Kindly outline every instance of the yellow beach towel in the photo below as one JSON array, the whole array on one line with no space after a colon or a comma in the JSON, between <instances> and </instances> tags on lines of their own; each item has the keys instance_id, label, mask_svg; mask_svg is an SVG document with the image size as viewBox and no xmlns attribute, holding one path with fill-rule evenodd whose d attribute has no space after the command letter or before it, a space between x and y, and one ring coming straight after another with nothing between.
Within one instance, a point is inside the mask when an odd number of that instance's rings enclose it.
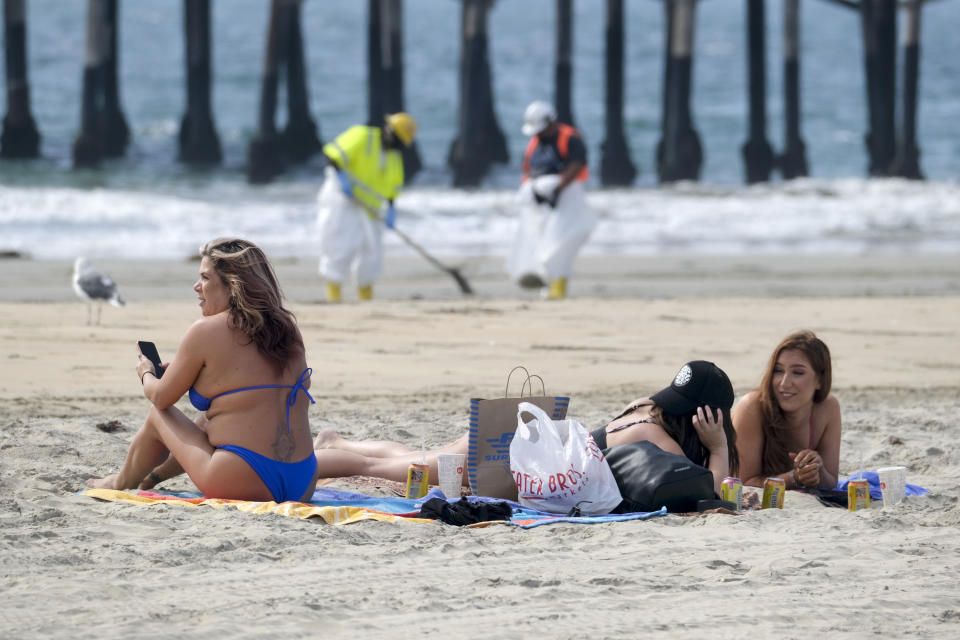
<instances>
[{"instance_id":1,"label":"yellow beach towel","mask_svg":"<svg viewBox=\"0 0 960 640\"><path fill-rule=\"evenodd\" d=\"M356 506L321 506L299 502L286 502L279 504L272 502L258 502L198 497L187 497L149 492L136 492L102 489L88 489L81 492L82 495L105 501L128 503L138 505L173 504L191 507L235 508L246 513L258 514L273 513L303 519L321 517L327 524L338 525L348 524L365 520L374 520L395 523L429 523L435 520L411 517L404 517L389 513Z\"/></svg>"}]
</instances>

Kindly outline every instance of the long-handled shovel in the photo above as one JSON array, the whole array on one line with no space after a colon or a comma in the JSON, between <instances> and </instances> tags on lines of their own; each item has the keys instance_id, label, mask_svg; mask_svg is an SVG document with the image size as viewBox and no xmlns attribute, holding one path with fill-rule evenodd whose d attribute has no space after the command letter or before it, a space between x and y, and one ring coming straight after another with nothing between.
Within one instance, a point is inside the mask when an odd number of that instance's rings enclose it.
<instances>
[{"instance_id":1,"label":"long-handled shovel","mask_svg":"<svg viewBox=\"0 0 960 640\"><path fill-rule=\"evenodd\" d=\"M457 268L449 266L441 262L429 253L405 233L401 231L394 226L390 229L399 236L402 240L416 251L429 262L441 270L449 274L456 282L462 293L468 295L472 295L473 291L470 285L466 279ZM369 206L355 198L354 201L361 204L367 212L373 219L385 224L384 219L375 211Z\"/></svg>"},{"instance_id":2,"label":"long-handled shovel","mask_svg":"<svg viewBox=\"0 0 960 640\"><path fill-rule=\"evenodd\" d=\"M457 268L446 265L442 263L429 253L421 246L413 240L406 234L395 227L390 229L395 233L405 242L414 249L429 262L438 268L448 273L456 282L463 294L470 295L474 292L465 277L461 274Z\"/></svg>"}]
</instances>

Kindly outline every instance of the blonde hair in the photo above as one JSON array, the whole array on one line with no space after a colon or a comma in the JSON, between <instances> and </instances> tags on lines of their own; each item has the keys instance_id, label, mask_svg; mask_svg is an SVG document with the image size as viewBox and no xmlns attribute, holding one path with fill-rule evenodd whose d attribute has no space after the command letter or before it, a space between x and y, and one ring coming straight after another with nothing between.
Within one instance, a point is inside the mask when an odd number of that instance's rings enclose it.
<instances>
[{"instance_id":1,"label":"blonde hair","mask_svg":"<svg viewBox=\"0 0 960 640\"><path fill-rule=\"evenodd\" d=\"M271 263L262 250L252 242L236 238L218 238L207 243L200 248L200 256L208 258L212 267L230 291L229 303L231 324L245 334L254 343L261 354L276 365L278 372L282 371L295 350L303 350L304 346L296 324L295 316L283 306L283 295Z\"/></svg>"}]
</instances>

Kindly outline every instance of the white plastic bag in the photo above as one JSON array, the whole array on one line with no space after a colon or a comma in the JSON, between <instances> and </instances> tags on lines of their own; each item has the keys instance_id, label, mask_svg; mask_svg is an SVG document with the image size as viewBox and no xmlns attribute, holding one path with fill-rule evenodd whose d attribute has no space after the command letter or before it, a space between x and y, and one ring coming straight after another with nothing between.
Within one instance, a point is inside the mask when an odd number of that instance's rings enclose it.
<instances>
[{"instance_id":1,"label":"white plastic bag","mask_svg":"<svg viewBox=\"0 0 960 640\"><path fill-rule=\"evenodd\" d=\"M540 511L565 514L577 506L583 515L596 515L609 513L623 500L611 470L602 452L590 435L578 421L569 419L553 421L542 409L530 403L519 403L518 408L518 426L510 448L510 465L518 490L519 503ZM523 413L533 415L532 421L524 422Z\"/></svg>"}]
</instances>

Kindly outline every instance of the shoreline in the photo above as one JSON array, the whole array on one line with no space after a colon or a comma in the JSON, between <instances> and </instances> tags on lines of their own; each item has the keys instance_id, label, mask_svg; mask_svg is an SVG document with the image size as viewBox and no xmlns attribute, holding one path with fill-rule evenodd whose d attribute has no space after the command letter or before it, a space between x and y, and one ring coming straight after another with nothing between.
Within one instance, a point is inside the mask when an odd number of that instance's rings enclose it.
<instances>
[{"instance_id":1,"label":"shoreline","mask_svg":"<svg viewBox=\"0 0 960 640\"><path fill-rule=\"evenodd\" d=\"M759 297L852 296L960 296L960 263L954 254L866 254L862 255L800 254L704 255L680 253L651 256L579 256L568 289L569 299L597 298L608 299L755 296ZM520 289L507 278L502 256L436 256L443 264L459 269L475 290L474 297L461 294L453 278L416 255L386 255L384 276L375 284L375 300L539 300L539 292ZM125 298L131 302L190 300L196 275L197 262L186 257L181 260L90 259L94 267L113 277ZM61 302L77 300L70 284L73 261L60 259L0 258L0 302ZM317 260L313 257L279 259L273 262L287 299L296 303L323 303L323 281L317 273ZM345 302L356 301L352 285L344 283Z\"/></svg>"}]
</instances>

